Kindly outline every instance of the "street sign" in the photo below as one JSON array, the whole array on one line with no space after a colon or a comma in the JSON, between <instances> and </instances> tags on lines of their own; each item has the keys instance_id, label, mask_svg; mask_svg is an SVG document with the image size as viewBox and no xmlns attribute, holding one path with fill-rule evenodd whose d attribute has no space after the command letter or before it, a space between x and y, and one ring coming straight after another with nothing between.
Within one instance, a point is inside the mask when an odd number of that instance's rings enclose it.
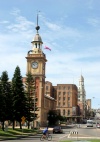
<instances>
[{"instance_id":1,"label":"street sign","mask_svg":"<svg viewBox=\"0 0 100 142\"><path fill-rule=\"evenodd\" d=\"M26 117L25 119L24 115L21 119L23 121L21 121L23 125L25 122Z\"/></svg>"}]
</instances>

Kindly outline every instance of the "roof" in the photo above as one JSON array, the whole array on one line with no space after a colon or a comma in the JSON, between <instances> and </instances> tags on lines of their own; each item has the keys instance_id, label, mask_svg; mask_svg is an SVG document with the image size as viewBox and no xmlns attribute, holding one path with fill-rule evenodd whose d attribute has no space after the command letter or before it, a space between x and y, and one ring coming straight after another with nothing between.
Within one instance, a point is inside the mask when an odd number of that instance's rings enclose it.
<instances>
[{"instance_id":1,"label":"roof","mask_svg":"<svg viewBox=\"0 0 100 142\"><path fill-rule=\"evenodd\" d=\"M40 35L38 34L40 33L37 33L32 41L33 42L42 42L42 39Z\"/></svg>"}]
</instances>

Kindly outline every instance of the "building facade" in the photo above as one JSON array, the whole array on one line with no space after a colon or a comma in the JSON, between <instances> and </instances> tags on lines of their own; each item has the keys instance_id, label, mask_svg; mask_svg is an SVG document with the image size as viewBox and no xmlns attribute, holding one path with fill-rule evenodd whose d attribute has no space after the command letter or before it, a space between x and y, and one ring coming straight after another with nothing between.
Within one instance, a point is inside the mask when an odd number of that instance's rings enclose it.
<instances>
[{"instance_id":1,"label":"building facade","mask_svg":"<svg viewBox=\"0 0 100 142\"><path fill-rule=\"evenodd\" d=\"M79 79L78 93L78 104L80 108L81 112L81 115L84 119L86 116L86 94L84 84L84 79L82 75L81 76Z\"/></svg>"},{"instance_id":2,"label":"building facade","mask_svg":"<svg viewBox=\"0 0 100 142\"><path fill-rule=\"evenodd\" d=\"M40 27L38 25L38 21L37 23L36 30L37 32L31 43L32 43L32 49L28 51L26 58L27 62L27 69L26 74L31 73L33 77L34 78L35 78L36 91L36 95L38 99L37 103L38 111L35 112L39 115L37 115L37 119L35 121L35 125L37 128L37 125L41 125L42 126L46 125L47 121L47 114L50 109L55 109L56 103L55 99L51 96L47 94L45 94L45 71L47 59L46 60L46 55L43 53L42 48L43 43L42 40L41 35L40 37L38 30L39 32ZM37 16L37 21L38 19L38 14ZM24 80L25 82L25 77Z\"/></svg>"},{"instance_id":3,"label":"building facade","mask_svg":"<svg viewBox=\"0 0 100 142\"><path fill-rule=\"evenodd\" d=\"M40 27L39 27L37 22L36 30L37 31L36 34L31 43L32 43L32 49L28 51L26 58L27 63L27 67L26 74L31 73L33 77L34 78L35 78L36 91L36 95L38 99L37 105L38 109L39 110L35 112L39 115L37 115L37 119L35 121L35 126L37 127L38 125L45 126L46 126L47 122L47 117L49 110L55 110L58 112L60 112L61 116L63 116L67 118L67 121L71 121L69 122L76 121L80 116L80 108L81 110L81 115L84 116L85 116L85 110L86 96L84 86L84 79L82 75L79 81L79 87L77 88L78 87L74 84L57 84L57 86L53 86L51 82L47 81L45 81L46 76L45 78L46 63L47 61L46 56L43 52L42 48L43 44L41 36L39 35L39 31ZM23 83L25 82L25 78L23 78ZM37 15L37 20L38 21L38 17Z\"/></svg>"},{"instance_id":4,"label":"building facade","mask_svg":"<svg viewBox=\"0 0 100 142\"><path fill-rule=\"evenodd\" d=\"M76 85L74 84L57 84L57 104L56 109L60 112L61 116L63 116L67 118L67 121L73 122L71 121L77 121L77 116L78 112L77 107L78 109L77 104L78 104L77 100L78 94L78 89Z\"/></svg>"}]
</instances>

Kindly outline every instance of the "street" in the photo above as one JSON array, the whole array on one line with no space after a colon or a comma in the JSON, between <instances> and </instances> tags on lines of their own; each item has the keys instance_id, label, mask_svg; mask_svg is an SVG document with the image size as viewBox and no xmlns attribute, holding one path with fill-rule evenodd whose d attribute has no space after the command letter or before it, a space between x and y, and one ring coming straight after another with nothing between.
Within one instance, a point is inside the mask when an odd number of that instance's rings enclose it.
<instances>
[{"instance_id":1,"label":"street","mask_svg":"<svg viewBox=\"0 0 100 142\"><path fill-rule=\"evenodd\" d=\"M77 140L86 139L86 140L91 138L100 139L100 129L97 129L94 124L94 127L86 127L86 126L85 124L81 124L80 127L76 127L80 125L79 124L77 125L73 126L75 127L69 126L67 126L63 127L63 133L61 134L56 134L50 133L51 136L52 134L52 141L50 142L59 142L63 140L74 139L72 140ZM28 138L23 138L15 140L7 140L7 142L34 142L32 141L36 142L40 142L40 138L42 134L37 134L37 135L26 137ZM76 133L74 132L78 132L78 134ZM45 142L47 141L46 139ZM5 141L0 141L3 142Z\"/></svg>"}]
</instances>

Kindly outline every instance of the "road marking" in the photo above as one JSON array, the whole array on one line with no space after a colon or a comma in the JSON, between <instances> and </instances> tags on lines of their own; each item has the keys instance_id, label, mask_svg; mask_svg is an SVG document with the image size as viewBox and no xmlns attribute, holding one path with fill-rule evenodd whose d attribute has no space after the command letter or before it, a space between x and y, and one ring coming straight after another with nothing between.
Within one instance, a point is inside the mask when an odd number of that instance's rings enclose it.
<instances>
[{"instance_id":1,"label":"road marking","mask_svg":"<svg viewBox=\"0 0 100 142\"><path fill-rule=\"evenodd\" d=\"M65 135L59 138L60 139L61 139L68 136L69 135Z\"/></svg>"},{"instance_id":2,"label":"road marking","mask_svg":"<svg viewBox=\"0 0 100 142\"><path fill-rule=\"evenodd\" d=\"M100 137L80 137L78 136L79 139L100 139ZM71 137L73 139L77 138L75 137ZM69 137L67 137L69 138L71 138Z\"/></svg>"},{"instance_id":3,"label":"road marking","mask_svg":"<svg viewBox=\"0 0 100 142\"><path fill-rule=\"evenodd\" d=\"M68 134L68 138L70 138L70 134Z\"/></svg>"}]
</instances>

